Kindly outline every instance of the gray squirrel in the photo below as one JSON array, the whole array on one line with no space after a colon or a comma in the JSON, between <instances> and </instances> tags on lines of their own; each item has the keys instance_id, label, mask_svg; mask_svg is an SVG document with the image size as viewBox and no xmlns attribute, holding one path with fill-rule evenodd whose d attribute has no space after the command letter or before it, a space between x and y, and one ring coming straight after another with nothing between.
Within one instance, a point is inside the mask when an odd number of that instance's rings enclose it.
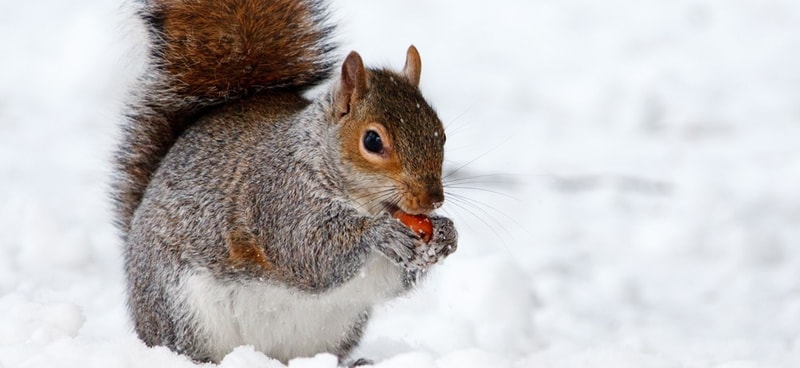
<instances>
[{"instance_id":1,"label":"gray squirrel","mask_svg":"<svg viewBox=\"0 0 800 368\"><path fill-rule=\"evenodd\" d=\"M149 65L129 103L120 145L115 155L115 173L112 188L116 224L122 234L129 307L136 333L148 346L164 345L197 361L218 362L237 346L248 345L280 361L327 351L345 360L361 338L374 304L391 299L414 287L432 266L457 249L457 233L451 220L432 213L443 204L442 168L445 139L444 126L418 89L421 65L417 48L409 47L402 72L364 67L360 54L352 51L341 64L336 63L327 10L320 0L154 0L141 3L138 14L149 31ZM431 216L432 232L429 243L394 217L396 213ZM303 94L331 79L313 101Z\"/></svg>"}]
</instances>

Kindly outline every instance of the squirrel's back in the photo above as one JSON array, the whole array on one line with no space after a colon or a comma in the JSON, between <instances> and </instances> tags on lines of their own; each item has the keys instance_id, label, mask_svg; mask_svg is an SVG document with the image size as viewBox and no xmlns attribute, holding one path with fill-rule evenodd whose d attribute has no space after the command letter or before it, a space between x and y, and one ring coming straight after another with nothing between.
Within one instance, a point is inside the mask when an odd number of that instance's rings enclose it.
<instances>
[{"instance_id":1,"label":"squirrel's back","mask_svg":"<svg viewBox=\"0 0 800 368\"><path fill-rule=\"evenodd\" d=\"M332 34L333 28L327 21L328 15L321 1L313 0L194 0L190 1L146 1L138 13L150 33L150 48L148 69L129 107L121 145L115 156L115 179L113 185L117 226L126 237L133 215L155 170L180 134L201 114L215 105L253 95L273 91L300 93L328 78L334 65Z\"/></svg>"}]
</instances>

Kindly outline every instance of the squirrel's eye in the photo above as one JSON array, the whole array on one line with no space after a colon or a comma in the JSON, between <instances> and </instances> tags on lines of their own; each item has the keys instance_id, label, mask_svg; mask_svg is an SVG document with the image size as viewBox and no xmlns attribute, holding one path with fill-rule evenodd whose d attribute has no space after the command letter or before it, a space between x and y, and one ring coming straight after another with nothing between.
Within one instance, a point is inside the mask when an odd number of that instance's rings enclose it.
<instances>
[{"instance_id":1,"label":"squirrel's eye","mask_svg":"<svg viewBox=\"0 0 800 368\"><path fill-rule=\"evenodd\" d=\"M368 151L372 153L381 154L384 152L384 148L382 140L379 134L373 130L368 130L365 134L363 138L363 142L364 148Z\"/></svg>"}]
</instances>

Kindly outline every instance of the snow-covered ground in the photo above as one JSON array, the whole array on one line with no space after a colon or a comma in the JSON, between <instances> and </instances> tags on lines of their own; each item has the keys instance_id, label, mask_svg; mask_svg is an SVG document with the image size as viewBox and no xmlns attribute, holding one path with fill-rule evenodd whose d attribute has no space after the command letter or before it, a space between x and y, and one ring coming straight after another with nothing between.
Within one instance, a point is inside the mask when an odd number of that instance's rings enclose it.
<instances>
[{"instance_id":1,"label":"snow-covered ground","mask_svg":"<svg viewBox=\"0 0 800 368\"><path fill-rule=\"evenodd\" d=\"M357 355L375 358L378 367L639 367L800 367L800 2L793 0L608 0L392 1L334 0L344 52L356 48L368 62L401 66L407 44L417 44L423 59L422 87L448 127L449 170L463 167L452 178L445 212L456 220L461 234L460 248L417 293L379 309ZM117 1L91 0L1 1L0 7L0 367L191 367L194 363L163 348L147 348L135 338L125 312L119 242L111 225L106 190L122 98L141 67L141 31ZM221 367L279 367L283 366L244 346L225 358ZM290 367L334 367L331 355L291 361Z\"/></svg>"}]
</instances>

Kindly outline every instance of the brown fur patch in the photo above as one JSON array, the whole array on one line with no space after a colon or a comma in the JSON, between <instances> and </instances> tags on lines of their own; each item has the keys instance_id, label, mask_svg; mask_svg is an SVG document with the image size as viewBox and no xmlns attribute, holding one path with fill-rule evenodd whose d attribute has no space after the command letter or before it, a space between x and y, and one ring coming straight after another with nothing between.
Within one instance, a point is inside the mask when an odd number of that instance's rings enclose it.
<instances>
[{"instance_id":1,"label":"brown fur patch","mask_svg":"<svg viewBox=\"0 0 800 368\"><path fill-rule=\"evenodd\" d=\"M386 151L386 159L381 162L371 162L364 156L362 148L362 142L365 132L377 124L359 117L355 117L354 121L349 121L343 125L340 135L341 141L341 148L346 159L353 163L354 166L365 172L378 172L401 181L403 174L402 167L396 153L392 145L392 138L385 129L381 129L382 133L381 137L384 143Z\"/></svg>"},{"instance_id":2,"label":"brown fur patch","mask_svg":"<svg viewBox=\"0 0 800 368\"><path fill-rule=\"evenodd\" d=\"M327 78L334 66L335 45L330 38L334 28L328 21L328 11L318 0L146 0L139 14L149 31L152 44L149 76L142 81L143 92L129 103L122 141L115 158L116 176L113 185L117 226L126 238L135 210L139 205L153 173L177 138L207 107L249 96L265 90L273 91L280 90L296 93L312 87Z\"/></svg>"},{"instance_id":3,"label":"brown fur patch","mask_svg":"<svg viewBox=\"0 0 800 368\"><path fill-rule=\"evenodd\" d=\"M226 242L229 250L229 261L232 266L237 267L247 267L256 266L264 270L272 268L263 249L257 245L254 236L248 232L243 230L238 229L232 231L227 234Z\"/></svg>"},{"instance_id":4,"label":"brown fur patch","mask_svg":"<svg viewBox=\"0 0 800 368\"><path fill-rule=\"evenodd\" d=\"M173 87L181 94L216 99L239 95L260 88L300 87L315 83L327 76L332 65L327 58L326 52L332 48L328 41L329 27L317 27L323 22L325 15L314 2L301 1L219 0L199 0L195 1L163 1L158 7L162 29L161 56L168 75L174 77Z\"/></svg>"}]
</instances>

